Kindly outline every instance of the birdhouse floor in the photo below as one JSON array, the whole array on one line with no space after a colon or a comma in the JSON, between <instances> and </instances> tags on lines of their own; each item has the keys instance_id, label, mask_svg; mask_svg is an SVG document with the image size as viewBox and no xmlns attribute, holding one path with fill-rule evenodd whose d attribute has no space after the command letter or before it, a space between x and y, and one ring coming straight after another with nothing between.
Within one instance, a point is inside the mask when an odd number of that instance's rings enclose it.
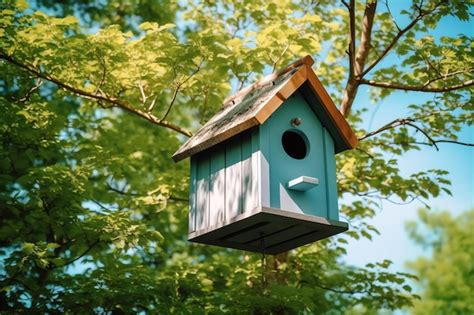
<instances>
[{"instance_id":1,"label":"birdhouse floor","mask_svg":"<svg viewBox=\"0 0 474 315\"><path fill-rule=\"evenodd\" d=\"M258 207L252 211L246 212L224 222L219 226L215 226L190 233L188 237L188 241L239 249L248 251L275 255L290 250L294 248L344 232L348 229L347 223L310 215L264 207Z\"/></svg>"}]
</instances>

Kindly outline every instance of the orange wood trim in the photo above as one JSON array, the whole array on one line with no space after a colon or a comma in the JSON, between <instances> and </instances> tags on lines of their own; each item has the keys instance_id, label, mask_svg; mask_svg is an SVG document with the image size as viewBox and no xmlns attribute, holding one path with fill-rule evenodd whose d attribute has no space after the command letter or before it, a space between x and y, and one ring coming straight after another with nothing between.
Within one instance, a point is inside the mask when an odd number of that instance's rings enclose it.
<instances>
[{"instance_id":1,"label":"orange wood trim","mask_svg":"<svg viewBox=\"0 0 474 315\"><path fill-rule=\"evenodd\" d=\"M285 100L289 97L306 81L307 71L306 66L299 69L291 78L287 83L283 85L280 89L258 112L255 116L261 125L276 111Z\"/></svg>"},{"instance_id":2,"label":"orange wood trim","mask_svg":"<svg viewBox=\"0 0 474 315\"><path fill-rule=\"evenodd\" d=\"M279 92L277 92L276 95L279 99L283 101L283 102L286 101L287 98L284 96Z\"/></svg>"},{"instance_id":3,"label":"orange wood trim","mask_svg":"<svg viewBox=\"0 0 474 315\"><path fill-rule=\"evenodd\" d=\"M306 65L305 67L301 67L284 86L282 86L278 92L279 93L285 98L285 100L291 96L306 80L307 78L307 72Z\"/></svg>"},{"instance_id":4,"label":"orange wood trim","mask_svg":"<svg viewBox=\"0 0 474 315\"><path fill-rule=\"evenodd\" d=\"M260 125L264 123L273 112L275 112L283 103L285 101L275 95L274 97L270 99L260 111L255 115L255 119L257 120Z\"/></svg>"},{"instance_id":5,"label":"orange wood trim","mask_svg":"<svg viewBox=\"0 0 474 315\"><path fill-rule=\"evenodd\" d=\"M312 69L307 65L307 77L311 87L318 98L321 102L328 115L335 125L340 131L343 136L343 139L347 146L351 148L355 148L358 144L358 140L350 126L346 120L340 112L323 86Z\"/></svg>"}]
</instances>

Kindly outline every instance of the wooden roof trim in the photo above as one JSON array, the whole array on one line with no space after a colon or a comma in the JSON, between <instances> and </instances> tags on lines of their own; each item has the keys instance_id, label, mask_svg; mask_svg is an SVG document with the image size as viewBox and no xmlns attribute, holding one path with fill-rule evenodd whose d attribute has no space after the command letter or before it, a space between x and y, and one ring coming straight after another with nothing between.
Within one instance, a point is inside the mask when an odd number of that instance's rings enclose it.
<instances>
[{"instance_id":1,"label":"wooden roof trim","mask_svg":"<svg viewBox=\"0 0 474 315\"><path fill-rule=\"evenodd\" d=\"M256 82L252 84L232 95L226 98L223 102L224 106L225 106L230 102L235 99L241 96L248 94L252 90L263 86L268 84L275 79L284 74L302 65L305 65L311 67L314 63L314 61L310 55L308 55L296 61L287 67L271 74Z\"/></svg>"},{"instance_id":2,"label":"wooden roof trim","mask_svg":"<svg viewBox=\"0 0 474 315\"><path fill-rule=\"evenodd\" d=\"M299 69L285 85L281 87L271 99L259 110L255 116L259 123L263 124L283 103L288 98L307 80L307 65Z\"/></svg>"},{"instance_id":3,"label":"wooden roof trim","mask_svg":"<svg viewBox=\"0 0 474 315\"><path fill-rule=\"evenodd\" d=\"M330 96L310 67L307 72L307 79L311 88L312 88L314 93L319 99L328 115L341 134L344 141L348 147L348 148L352 149L356 147L358 143L358 140L353 131L344 117L337 108Z\"/></svg>"}]
</instances>

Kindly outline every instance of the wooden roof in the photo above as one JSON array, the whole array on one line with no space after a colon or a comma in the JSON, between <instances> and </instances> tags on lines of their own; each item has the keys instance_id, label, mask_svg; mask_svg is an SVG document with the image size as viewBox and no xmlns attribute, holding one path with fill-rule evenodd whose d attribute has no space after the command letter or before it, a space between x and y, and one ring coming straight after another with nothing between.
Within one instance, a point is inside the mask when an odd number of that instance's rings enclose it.
<instances>
[{"instance_id":1,"label":"wooden roof","mask_svg":"<svg viewBox=\"0 0 474 315\"><path fill-rule=\"evenodd\" d=\"M324 88L311 67L314 62L310 56L306 56L287 67L266 77L259 81L241 90L225 100L221 110L203 126L185 143L179 149L172 157L175 162L179 161L207 149L244 131L255 126L261 125L295 92L301 89L304 97L313 108L323 124L328 130L335 141L336 153L353 148L357 145L358 140L347 122L337 108L327 92Z\"/></svg>"}]
</instances>

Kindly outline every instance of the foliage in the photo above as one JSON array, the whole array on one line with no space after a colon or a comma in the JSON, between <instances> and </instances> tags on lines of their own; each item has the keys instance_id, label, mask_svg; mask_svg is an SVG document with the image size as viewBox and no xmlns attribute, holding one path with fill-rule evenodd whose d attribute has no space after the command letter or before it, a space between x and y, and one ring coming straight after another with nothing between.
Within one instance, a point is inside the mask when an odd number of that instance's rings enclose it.
<instances>
[{"instance_id":1,"label":"foliage","mask_svg":"<svg viewBox=\"0 0 474 315\"><path fill-rule=\"evenodd\" d=\"M422 257L410 262L409 267L417 273L422 293L422 299L415 302L412 312L414 314L469 314L474 312L474 308L471 302L474 298L474 267L472 263L474 259L474 209L464 212L456 217L451 216L448 212L439 212L431 213L424 209L420 209L419 214L422 224L411 222L407 227L412 239L418 244L431 251L431 257Z\"/></svg>"},{"instance_id":2,"label":"foliage","mask_svg":"<svg viewBox=\"0 0 474 315\"><path fill-rule=\"evenodd\" d=\"M150 1L128 0L102 1L72 0L55 1L53 0L38 0L30 3L35 10L45 8L55 16L66 16L73 15L79 18L81 25L91 28L108 26L113 25L119 25L123 30L128 31L139 32L138 26L143 22L148 21L157 20L163 23L169 23L173 22L178 5L175 1L163 0Z\"/></svg>"},{"instance_id":3,"label":"foliage","mask_svg":"<svg viewBox=\"0 0 474 315\"><path fill-rule=\"evenodd\" d=\"M395 309L410 305L416 298L407 282L413 276L389 271L391 261L375 262L359 269L342 263L348 238L370 238L379 231L362 220L374 215L381 199L399 202L424 201L450 189L444 170L424 170L406 175L398 168L397 158L406 152L441 141L455 141L462 124L473 121L469 89L451 88L472 79L472 57L469 39L464 35L454 38L433 39L428 35L442 17L453 15L462 20L469 18L469 6L463 1L428 1L422 5L423 16L392 49L402 63L375 68L370 80L390 84L382 89L374 83L373 100L385 98L395 88L392 82L421 89L447 89L426 103L410 105L411 117L380 129L361 142L356 150L338 155L338 181L340 196L351 196L352 202L341 206L342 215L351 222L351 230L339 237L310 245L269 259L264 282L259 255L186 243L188 164L171 162L170 157L187 135L214 114L227 94L300 56L311 54L317 58L315 69L338 103L343 101L343 82L353 74L345 52L350 42L350 10L332 1L237 1L223 0L167 5L167 1L102 1L93 11L84 0L71 7L41 0L31 9L25 1L6 1L0 8L0 129L1 148L0 155L0 254L2 258L0 276L0 309L28 312L131 313L135 312L192 314L215 313L335 314L363 310ZM374 63L399 31L388 9L378 6L371 42L376 43L364 59ZM360 120L367 108L354 107L346 116L360 137L367 133ZM420 9L414 5L401 14L411 19L419 15ZM363 4L352 5L358 22L365 14ZM370 85L369 79L355 78L357 85ZM357 33L363 32L362 23L355 24Z\"/></svg>"}]
</instances>

